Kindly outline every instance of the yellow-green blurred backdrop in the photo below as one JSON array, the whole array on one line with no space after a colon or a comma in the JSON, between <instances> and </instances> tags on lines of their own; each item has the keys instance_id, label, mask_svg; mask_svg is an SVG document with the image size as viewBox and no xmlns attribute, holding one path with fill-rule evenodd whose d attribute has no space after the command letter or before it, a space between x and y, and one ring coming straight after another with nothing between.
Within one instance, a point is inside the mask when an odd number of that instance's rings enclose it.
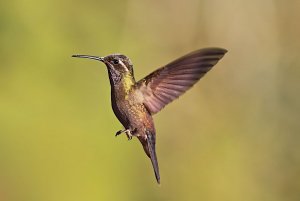
<instances>
[{"instance_id":1,"label":"yellow-green blurred backdrop","mask_svg":"<svg viewBox=\"0 0 300 201\"><path fill-rule=\"evenodd\" d=\"M300 105L300 39L300 1L256 0L251 1L225 0L150 1L143 0L105 1L14 0L0 2L0 201L94 201L98 200L123 201L141 200L146 201L170 200L243 201L300 201L300 139L299 135ZM134 63L136 78L140 79L158 67L190 51L207 46L216 46L228 49L228 53L215 68L190 91L155 116L157 135L157 149L161 173L161 186L156 184L150 162L136 139L128 142L125 136L114 137L115 132L122 128L114 116L110 104L110 87L105 66L94 61L74 59L71 54L89 54L102 56L116 52L128 55Z\"/></svg>"}]
</instances>

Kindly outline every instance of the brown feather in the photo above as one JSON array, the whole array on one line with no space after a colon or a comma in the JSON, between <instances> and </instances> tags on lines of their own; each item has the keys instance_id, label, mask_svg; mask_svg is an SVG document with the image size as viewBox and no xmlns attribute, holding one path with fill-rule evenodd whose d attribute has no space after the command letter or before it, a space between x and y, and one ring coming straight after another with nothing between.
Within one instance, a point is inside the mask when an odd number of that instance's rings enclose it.
<instances>
[{"instance_id":1,"label":"brown feather","mask_svg":"<svg viewBox=\"0 0 300 201\"><path fill-rule=\"evenodd\" d=\"M151 114L154 114L158 112L169 103L176 99L190 88L203 76L223 57L227 50L220 48L205 48L190 53L164 66L153 72L137 83L137 87L142 93L144 97L143 102L146 107Z\"/></svg>"}]
</instances>

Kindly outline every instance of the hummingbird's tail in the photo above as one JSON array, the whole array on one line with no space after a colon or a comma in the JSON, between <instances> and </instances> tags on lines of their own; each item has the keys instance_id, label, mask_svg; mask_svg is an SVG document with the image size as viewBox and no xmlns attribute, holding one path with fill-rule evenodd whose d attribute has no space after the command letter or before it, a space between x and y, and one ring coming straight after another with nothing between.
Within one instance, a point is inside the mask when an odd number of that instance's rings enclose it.
<instances>
[{"instance_id":1,"label":"hummingbird's tail","mask_svg":"<svg viewBox=\"0 0 300 201\"><path fill-rule=\"evenodd\" d=\"M145 139L143 139L139 138L143 146L144 150L148 156L151 160L152 165L154 170L155 176L158 184L160 184L160 178L158 162L156 154L155 144L156 142L155 138L155 134L153 134L149 132L146 133L147 138Z\"/></svg>"},{"instance_id":2,"label":"hummingbird's tail","mask_svg":"<svg viewBox=\"0 0 300 201\"><path fill-rule=\"evenodd\" d=\"M147 134L147 140L149 153L153 168L154 168L155 178L156 176L157 183L160 183L160 178L158 162L156 154L155 143L155 135L151 134Z\"/></svg>"}]
</instances>

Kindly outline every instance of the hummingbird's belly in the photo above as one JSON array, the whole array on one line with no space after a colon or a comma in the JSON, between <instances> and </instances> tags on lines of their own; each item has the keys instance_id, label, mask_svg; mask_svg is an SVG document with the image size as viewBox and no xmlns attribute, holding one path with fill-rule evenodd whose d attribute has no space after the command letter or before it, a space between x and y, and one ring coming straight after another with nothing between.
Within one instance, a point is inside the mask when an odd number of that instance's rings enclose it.
<instances>
[{"instance_id":1,"label":"hummingbird's belly","mask_svg":"<svg viewBox=\"0 0 300 201\"><path fill-rule=\"evenodd\" d=\"M146 130L154 131L154 126L152 117L148 112L143 104L139 103L132 103L132 101L126 100L121 103L120 102L116 104L116 108L112 107L117 117L126 129L131 129L129 130L134 131L132 135L139 136L144 134Z\"/></svg>"}]
</instances>

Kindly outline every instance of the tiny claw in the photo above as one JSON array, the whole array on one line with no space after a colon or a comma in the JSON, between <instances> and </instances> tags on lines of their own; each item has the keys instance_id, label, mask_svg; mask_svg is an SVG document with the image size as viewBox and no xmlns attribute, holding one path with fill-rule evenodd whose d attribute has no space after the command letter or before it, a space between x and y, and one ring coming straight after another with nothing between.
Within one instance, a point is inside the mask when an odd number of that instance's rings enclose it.
<instances>
[{"instance_id":1,"label":"tiny claw","mask_svg":"<svg viewBox=\"0 0 300 201\"><path fill-rule=\"evenodd\" d=\"M119 130L120 131L116 132L115 137L116 137L121 134L123 134L121 133L125 131Z\"/></svg>"},{"instance_id":2,"label":"tiny claw","mask_svg":"<svg viewBox=\"0 0 300 201\"><path fill-rule=\"evenodd\" d=\"M121 134L124 133L125 133L129 141L130 140L131 140L133 135L132 134L130 130L128 129L124 130L120 130L116 132L115 137L116 137Z\"/></svg>"},{"instance_id":3,"label":"tiny claw","mask_svg":"<svg viewBox=\"0 0 300 201\"><path fill-rule=\"evenodd\" d=\"M125 133L128 139L128 141L132 139L132 135L130 130L126 130Z\"/></svg>"}]
</instances>

